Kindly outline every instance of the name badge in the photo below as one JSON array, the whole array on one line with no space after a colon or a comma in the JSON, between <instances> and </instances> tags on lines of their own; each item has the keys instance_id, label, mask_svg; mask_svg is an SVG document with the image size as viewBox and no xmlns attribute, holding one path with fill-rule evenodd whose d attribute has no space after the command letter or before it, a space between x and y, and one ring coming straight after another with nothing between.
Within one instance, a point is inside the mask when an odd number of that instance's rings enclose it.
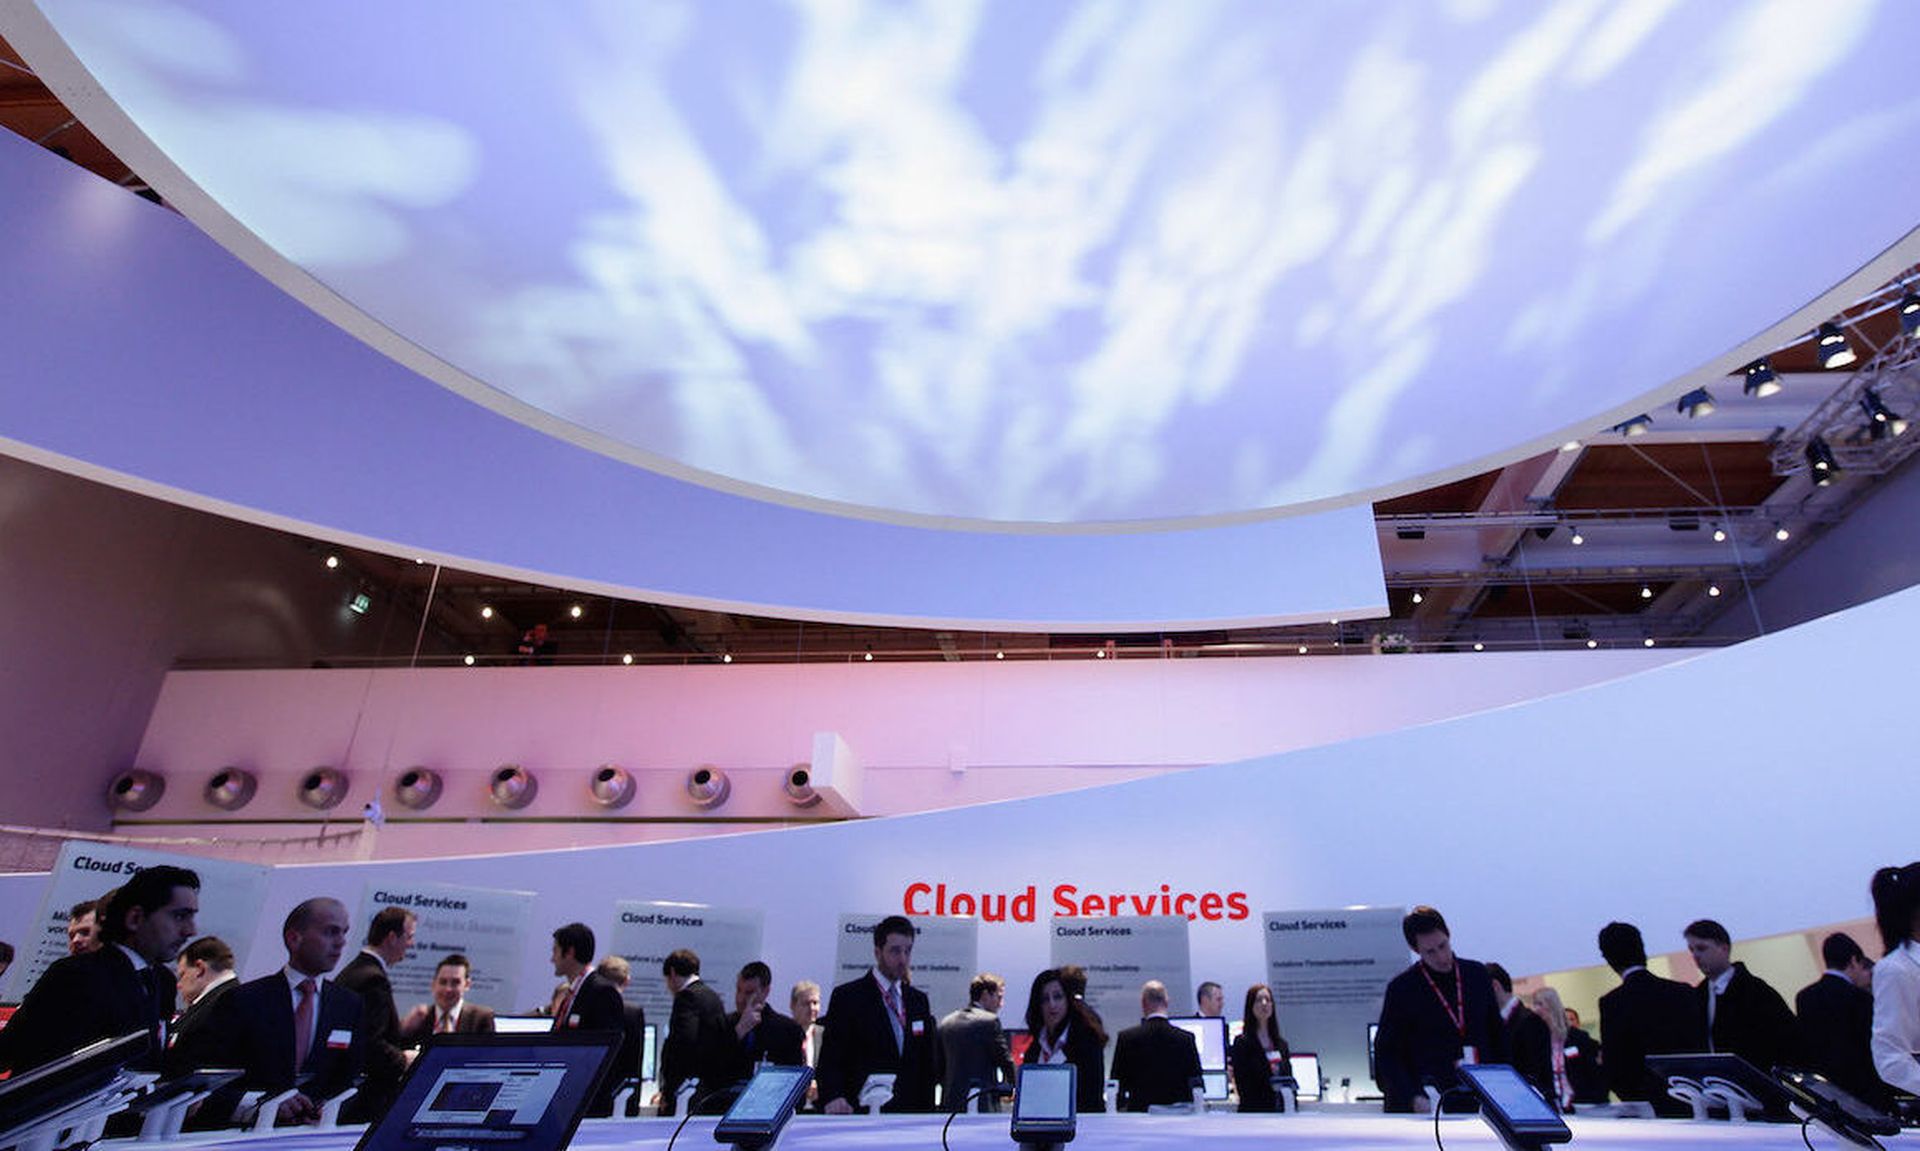
<instances>
[{"instance_id":1,"label":"name badge","mask_svg":"<svg viewBox=\"0 0 1920 1151\"><path fill-rule=\"evenodd\" d=\"M335 1029L328 1033L325 1046L330 1050L345 1050L350 1047L352 1035L350 1029Z\"/></svg>"},{"instance_id":2,"label":"name badge","mask_svg":"<svg viewBox=\"0 0 1920 1151\"><path fill-rule=\"evenodd\" d=\"M1463 1052L1460 1062L1466 1065L1470 1065L1477 1064L1478 1060L1477 1055L1477 1048L1473 1045L1464 1045L1462 1050Z\"/></svg>"},{"instance_id":3,"label":"name badge","mask_svg":"<svg viewBox=\"0 0 1920 1151\"><path fill-rule=\"evenodd\" d=\"M1564 1056L1567 1058L1574 1058L1579 1056L1581 1050L1576 1046L1568 1046L1564 1048Z\"/></svg>"},{"instance_id":4,"label":"name badge","mask_svg":"<svg viewBox=\"0 0 1920 1151\"><path fill-rule=\"evenodd\" d=\"M910 1024L911 1034L917 1037L925 1034L925 1021L921 1019L913 1019Z\"/></svg>"},{"instance_id":5,"label":"name badge","mask_svg":"<svg viewBox=\"0 0 1920 1151\"><path fill-rule=\"evenodd\" d=\"M566 1026L570 1028L579 1028L581 1019L579 1014L575 1013L568 1016L566 1022Z\"/></svg>"}]
</instances>

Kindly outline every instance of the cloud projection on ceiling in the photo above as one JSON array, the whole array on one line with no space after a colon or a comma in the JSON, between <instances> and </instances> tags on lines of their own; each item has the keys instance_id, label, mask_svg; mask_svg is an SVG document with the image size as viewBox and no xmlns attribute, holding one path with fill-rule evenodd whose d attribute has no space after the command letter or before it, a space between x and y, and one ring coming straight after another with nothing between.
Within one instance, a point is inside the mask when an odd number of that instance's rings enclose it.
<instances>
[{"instance_id":1,"label":"cloud projection on ceiling","mask_svg":"<svg viewBox=\"0 0 1920 1151\"><path fill-rule=\"evenodd\" d=\"M1183 519L1330 501L1448 476L1596 422L1730 353L1860 268L1914 225L1920 106L1875 49L1908 39L1904 8L1861 0L1679 3L1662 0L1328 4L797 0L554 4L352 2L320 21L304 8L235 0L41 0L40 7L111 98L226 216L428 357L439 381L601 451L724 487L914 516L1050 523Z\"/></svg>"}]
</instances>

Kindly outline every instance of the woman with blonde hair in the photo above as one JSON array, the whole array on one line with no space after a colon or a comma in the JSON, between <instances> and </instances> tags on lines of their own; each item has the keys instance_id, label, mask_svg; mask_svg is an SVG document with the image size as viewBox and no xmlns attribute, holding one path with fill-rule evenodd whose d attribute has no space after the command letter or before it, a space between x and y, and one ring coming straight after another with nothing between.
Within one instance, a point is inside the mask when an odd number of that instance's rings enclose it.
<instances>
[{"instance_id":1,"label":"woman with blonde hair","mask_svg":"<svg viewBox=\"0 0 1920 1151\"><path fill-rule=\"evenodd\" d=\"M1552 1096L1550 1100L1562 1113L1571 1112L1574 1101L1574 1093L1568 1071L1568 1054L1567 1050L1568 1024L1563 1003L1557 991L1551 987L1542 987L1532 994L1532 1008L1547 1024L1551 1037Z\"/></svg>"}]
</instances>

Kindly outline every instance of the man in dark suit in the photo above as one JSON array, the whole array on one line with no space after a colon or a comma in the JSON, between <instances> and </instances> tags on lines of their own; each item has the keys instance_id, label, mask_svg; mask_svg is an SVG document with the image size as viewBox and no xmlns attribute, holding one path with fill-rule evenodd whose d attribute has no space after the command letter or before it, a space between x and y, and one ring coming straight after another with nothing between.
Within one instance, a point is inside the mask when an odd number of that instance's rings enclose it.
<instances>
[{"instance_id":1,"label":"man in dark suit","mask_svg":"<svg viewBox=\"0 0 1920 1151\"><path fill-rule=\"evenodd\" d=\"M1150 1105L1190 1102L1193 1097L1193 1084L1203 1076L1196 1040L1190 1033L1174 1026L1168 1021L1169 997L1164 984L1156 980L1145 982L1141 991L1143 1022L1122 1031L1116 1039L1111 1074L1119 1085L1118 1110L1145 1112Z\"/></svg>"},{"instance_id":2,"label":"man in dark suit","mask_svg":"<svg viewBox=\"0 0 1920 1151\"><path fill-rule=\"evenodd\" d=\"M1826 936L1821 948L1826 970L1821 977L1798 992L1795 1005L1799 1031L1798 1051L1804 1064L1865 1101L1885 1108L1890 1092L1875 1070L1870 1048L1873 1009L1872 966L1858 943L1848 934L1836 932Z\"/></svg>"},{"instance_id":3,"label":"man in dark suit","mask_svg":"<svg viewBox=\"0 0 1920 1151\"><path fill-rule=\"evenodd\" d=\"M491 1034L495 1032L495 1013L491 1008L466 1001L466 995L471 989L471 963L462 953L448 953L437 963L431 988L432 1002L415 1006L401 1023L402 1045L413 1047L421 1045L434 1033Z\"/></svg>"},{"instance_id":4,"label":"man in dark suit","mask_svg":"<svg viewBox=\"0 0 1920 1151\"><path fill-rule=\"evenodd\" d=\"M1621 978L1621 985L1599 998L1601 1041L1608 1086L1621 1101L1651 1102L1659 1114L1688 1115L1690 1109L1667 1096L1664 1084L1647 1071L1647 1055L1701 1052L1707 1048L1704 1014L1692 988L1649 972L1643 938L1636 926L1618 921L1607 924L1598 935L1598 947L1608 965Z\"/></svg>"},{"instance_id":5,"label":"man in dark suit","mask_svg":"<svg viewBox=\"0 0 1920 1151\"><path fill-rule=\"evenodd\" d=\"M1725 927L1709 918L1690 923L1683 933L1688 949L1704 978L1696 990L1707 1024L1710 1051L1735 1053L1763 1071L1794 1060L1796 1024L1792 1013L1778 992L1731 958L1731 940Z\"/></svg>"},{"instance_id":6,"label":"man in dark suit","mask_svg":"<svg viewBox=\"0 0 1920 1151\"><path fill-rule=\"evenodd\" d=\"M908 983L915 930L908 918L892 914L873 926L874 965L866 974L835 987L829 1000L817 1065L823 1111L829 1114L852 1114L869 1075L888 1072L896 1075L892 1097L882 1110L889 1112L926 1112L934 1110L934 1086L940 1079L942 1058L936 1035L936 1026L926 994Z\"/></svg>"},{"instance_id":7,"label":"man in dark suit","mask_svg":"<svg viewBox=\"0 0 1920 1151\"><path fill-rule=\"evenodd\" d=\"M669 1116L676 1112L676 1094L686 1081L698 1079L699 1087L690 1110L695 1114L721 1113L729 1099L721 1092L731 1081L734 1039L727 1026L725 1008L717 992L699 978L700 960L694 951L679 948L668 955L662 963L662 973L672 998L671 1016L660 1056L660 1115Z\"/></svg>"},{"instance_id":8,"label":"man in dark suit","mask_svg":"<svg viewBox=\"0 0 1920 1151\"><path fill-rule=\"evenodd\" d=\"M234 970L235 959L231 948L216 936L203 936L189 944L178 956L176 970L179 997L184 1007L172 1026L167 1064L170 1071L178 1072L196 1069L193 1060L205 1060L201 1065L212 1066L218 1061L206 1056L202 1047L216 1003L239 983Z\"/></svg>"},{"instance_id":9,"label":"man in dark suit","mask_svg":"<svg viewBox=\"0 0 1920 1151\"><path fill-rule=\"evenodd\" d=\"M1387 984L1376 1037L1376 1076L1387 1112L1428 1112L1432 1107L1424 1089L1431 1085L1444 1095L1457 1085L1457 1065L1462 1061L1491 1062L1503 1059L1504 1027L1495 1004L1491 978L1481 963L1456 957L1451 949L1450 932L1442 915L1432 907L1419 906L1403 917L1403 937L1419 959ZM1467 1104L1449 1099L1448 1107Z\"/></svg>"},{"instance_id":10,"label":"man in dark suit","mask_svg":"<svg viewBox=\"0 0 1920 1151\"><path fill-rule=\"evenodd\" d=\"M153 1044L136 1066L157 1071L166 1046L164 1029L175 1008L175 979L169 963L195 932L200 881L194 872L171 866L155 866L137 873L112 895L99 924L102 946L55 961L28 992L7 1026L0 1030L0 1068L18 1073L40 1066L97 1040L146 1031Z\"/></svg>"},{"instance_id":11,"label":"man in dark suit","mask_svg":"<svg viewBox=\"0 0 1920 1151\"><path fill-rule=\"evenodd\" d=\"M569 991L559 999L555 1013L554 1030L600 1031L620 1037L624 1032L625 1015L620 989L592 969L596 943L594 933L584 924L575 921L553 931L552 963L555 975L569 982ZM617 1074L608 1074L598 1088L586 1111L588 1116L605 1117L612 1114L612 1098L619 1085Z\"/></svg>"},{"instance_id":12,"label":"man in dark suit","mask_svg":"<svg viewBox=\"0 0 1920 1151\"><path fill-rule=\"evenodd\" d=\"M359 1091L343 1111L347 1122L377 1122L396 1095L414 1053L404 1043L390 976L392 965L402 962L415 941L416 914L403 908L388 906L376 913L368 929L366 946L339 972L337 983L360 997L362 1004L364 1079Z\"/></svg>"},{"instance_id":13,"label":"man in dark suit","mask_svg":"<svg viewBox=\"0 0 1920 1151\"><path fill-rule=\"evenodd\" d=\"M347 907L336 899L319 897L296 904L283 923L283 941L289 958L282 970L239 985L216 1003L207 1041L222 1066L237 1066L245 1072L241 1080L208 1100L195 1125L220 1125L232 1117L242 1092L259 1091L270 1097L298 1085L301 1091L279 1105L276 1121L283 1124L311 1123L318 1118L322 1102L348 1087L364 1066L361 999L325 976L339 963L351 929Z\"/></svg>"},{"instance_id":14,"label":"man in dark suit","mask_svg":"<svg viewBox=\"0 0 1920 1151\"><path fill-rule=\"evenodd\" d=\"M757 1064L764 1062L786 1066L804 1065L804 1033L795 1021L770 1006L771 972L767 964L757 960L744 965L737 977L734 990L735 1010L727 1015L725 1021L732 1043L733 1065L728 1078L735 1083L749 1080Z\"/></svg>"},{"instance_id":15,"label":"man in dark suit","mask_svg":"<svg viewBox=\"0 0 1920 1151\"><path fill-rule=\"evenodd\" d=\"M643 1007L625 998L631 979L631 965L624 956L608 955L601 958L595 966L596 973L617 988L622 996L622 1041L608 1075L614 1079L616 1095L620 1083L628 1079L643 1080L647 1078L645 1074L646 1019ZM627 1103L626 1117L639 1117L642 1101L637 1090Z\"/></svg>"},{"instance_id":16,"label":"man in dark suit","mask_svg":"<svg viewBox=\"0 0 1920 1151\"><path fill-rule=\"evenodd\" d=\"M1502 965L1489 962L1486 966L1504 1030L1504 1058L1556 1108L1561 1102L1553 1074L1552 1034L1546 1022L1523 1002L1513 991L1513 981Z\"/></svg>"},{"instance_id":17,"label":"man in dark suit","mask_svg":"<svg viewBox=\"0 0 1920 1151\"><path fill-rule=\"evenodd\" d=\"M970 1004L940 1019L938 1030L945 1066L943 1105L946 1110L957 1112L966 1108L970 1094L981 1091L981 1110L998 1111L997 1097L985 1089L1012 1086L1015 1075L1009 1040L998 1016L1004 1001L1005 981L990 973L980 973L970 982Z\"/></svg>"}]
</instances>

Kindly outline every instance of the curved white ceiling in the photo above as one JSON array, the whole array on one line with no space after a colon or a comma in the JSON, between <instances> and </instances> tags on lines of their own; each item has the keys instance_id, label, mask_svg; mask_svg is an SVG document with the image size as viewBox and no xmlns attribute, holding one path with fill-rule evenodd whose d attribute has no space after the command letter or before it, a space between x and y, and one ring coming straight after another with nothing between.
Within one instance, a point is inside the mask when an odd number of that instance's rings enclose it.
<instances>
[{"instance_id":1,"label":"curved white ceiling","mask_svg":"<svg viewBox=\"0 0 1920 1151\"><path fill-rule=\"evenodd\" d=\"M1910 37L1907 9L1870 0L1452 2L1379 4L866 2L570 4L336 1L327 12L240 0L42 0L37 4L99 91L63 90L85 116L103 91L167 165L137 167L204 227L343 326L441 383L546 431L680 478L808 506L839 505L888 518L1066 524L1218 517L1406 489L1542 446L1738 363L1768 331L1857 273L1912 229L1920 181L1920 105L1883 50Z\"/></svg>"}]
</instances>

